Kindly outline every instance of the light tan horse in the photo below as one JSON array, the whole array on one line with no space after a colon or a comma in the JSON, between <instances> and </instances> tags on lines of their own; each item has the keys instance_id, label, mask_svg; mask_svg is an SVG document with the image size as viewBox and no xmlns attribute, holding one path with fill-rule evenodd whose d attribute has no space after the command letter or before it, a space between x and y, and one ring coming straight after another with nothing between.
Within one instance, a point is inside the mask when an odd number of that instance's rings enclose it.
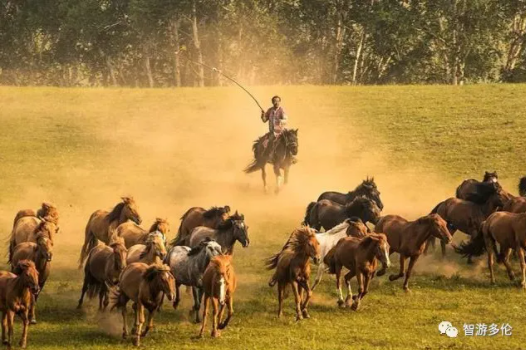
<instances>
[{"instance_id":1,"label":"light tan horse","mask_svg":"<svg viewBox=\"0 0 526 350\"><path fill-rule=\"evenodd\" d=\"M199 335L202 337L205 329L209 305L210 300L212 302L213 314L212 337L219 337L221 332L217 331L226 328L233 314L233 295L237 286L237 281L232 263L232 255L221 255L213 257L203 275L204 301L204 306L201 330ZM224 322L221 321L223 316L225 305L228 305L228 315Z\"/></svg>"},{"instance_id":2,"label":"light tan horse","mask_svg":"<svg viewBox=\"0 0 526 350\"><path fill-rule=\"evenodd\" d=\"M51 203L47 202L43 202L40 208L36 212L32 209L28 209L20 210L16 215L13 224L14 228L19 218L27 216L31 216L40 218L44 218L48 221L50 221L58 225L59 216L58 211L55 205Z\"/></svg>"},{"instance_id":3,"label":"light tan horse","mask_svg":"<svg viewBox=\"0 0 526 350\"><path fill-rule=\"evenodd\" d=\"M97 239L108 245L111 237L111 234L118 226L127 221L130 220L140 225L142 221L139 214L137 205L132 197L122 197L122 202L116 205L111 212L100 210L95 211L89 218L85 231L85 240L81 250L79 261L79 269L82 267L87 256L91 249L97 245Z\"/></svg>"},{"instance_id":4,"label":"light tan horse","mask_svg":"<svg viewBox=\"0 0 526 350\"><path fill-rule=\"evenodd\" d=\"M482 235L484 240L485 248L488 254L488 267L490 271L490 275L491 283L495 283L493 267L493 254L497 251L496 242L500 247L500 253L497 257L497 261L503 263L507 270L509 278L513 281L515 277L509 260L512 250L516 251L518 255L521 269L521 284L522 288L526 288L526 264L525 260L526 240L526 213L519 213L497 212L489 217L483 224L482 229Z\"/></svg>"},{"instance_id":5,"label":"light tan horse","mask_svg":"<svg viewBox=\"0 0 526 350\"><path fill-rule=\"evenodd\" d=\"M167 220L160 218L156 218L155 222L152 225L148 231L144 229L135 223L131 221L125 222L118 226L115 233L119 236L124 238L126 246L128 249L137 244L144 244L146 241L150 233L158 231L164 236L165 243L166 245L166 237L170 231L170 226Z\"/></svg>"},{"instance_id":6,"label":"light tan horse","mask_svg":"<svg viewBox=\"0 0 526 350\"><path fill-rule=\"evenodd\" d=\"M201 207L194 207L189 209L181 218L181 223L176 237L172 240L171 245L174 246L189 246L189 239L193 229L200 226L204 226L210 228L215 229L229 217L230 208L228 205L223 207L213 207L207 210Z\"/></svg>"},{"instance_id":7,"label":"light tan horse","mask_svg":"<svg viewBox=\"0 0 526 350\"><path fill-rule=\"evenodd\" d=\"M4 271L0 272L0 310L2 313L2 341L10 350L13 337L13 333L14 317L17 313L21 318L23 322L23 327L22 336L19 345L24 349L27 344L27 340L31 307L35 295L39 293L39 286L38 273L33 262L26 260L22 260L16 266L13 273Z\"/></svg>"},{"instance_id":8,"label":"light tan horse","mask_svg":"<svg viewBox=\"0 0 526 350\"><path fill-rule=\"evenodd\" d=\"M113 288L111 298L112 304L111 309L120 308L122 312L123 322L123 338L126 339L128 335L127 324L127 310L126 306L129 300L134 301L135 321L132 331L134 346L140 346L140 337L145 337L150 329L153 327L153 318L156 310L158 310L165 295L167 296L168 300L173 301L175 294L175 279L170 271L169 267L165 265L149 265L142 263L134 263L127 266L120 276L119 283L119 287ZM149 311L148 320L146 323L146 328L141 332L145 319L145 309Z\"/></svg>"},{"instance_id":9,"label":"light tan horse","mask_svg":"<svg viewBox=\"0 0 526 350\"><path fill-rule=\"evenodd\" d=\"M138 262L149 264L162 264L162 262L167 255L167 251L164 242L162 234L159 232L155 232L149 234L148 238L144 244L137 244L131 247L128 252L127 260L127 264Z\"/></svg>"},{"instance_id":10,"label":"light tan horse","mask_svg":"<svg viewBox=\"0 0 526 350\"><path fill-rule=\"evenodd\" d=\"M375 227L375 232L383 232L387 236L390 247L390 254L397 252L400 256L400 271L398 275L390 275L388 280L393 281L405 276L403 287L404 291L409 291L408 282L415 264L419 257L423 253L429 238L433 236L447 243L451 243L452 237L447 227L447 223L437 214L430 214L413 221L409 221L397 215L389 215L382 217ZM405 259L410 259L407 271L405 271ZM379 271L377 275L383 275L383 271Z\"/></svg>"},{"instance_id":11,"label":"light tan horse","mask_svg":"<svg viewBox=\"0 0 526 350\"><path fill-rule=\"evenodd\" d=\"M27 216L19 218L12 231L10 239L8 264L12 259L12 255L16 246L21 243L26 242L36 242L39 235L42 234L49 238L52 242L55 235L58 231L58 228L56 224L50 221L42 220L36 217Z\"/></svg>"},{"instance_id":12,"label":"light tan horse","mask_svg":"<svg viewBox=\"0 0 526 350\"><path fill-rule=\"evenodd\" d=\"M282 317L282 309L285 289L290 283L295 297L296 311L296 321L300 320L304 318L310 318L307 308L312 294L309 282L310 276L310 261L311 257L317 264L320 259L320 251L319 244L316 238L314 230L308 227L302 227L295 230L292 234L283 250L268 259L266 263L267 270L276 269L275 273L269 282L269 286L274 286L277 282L278 286L278 317Z\"/></svg>"},{"instance_id":13,"label":"light tan horse","mask_svg":"<svg viewBox=\"0 0 526 350\"><path fill-rule=\"evenodd\" d=\"M368 292L370 281L374 278L379 260L387 269L390 265L389 252L390 248L388 243L387 238L384 234L372 234L361 238L349 237L341 239L327 254L324 259L325 265L329 266L329 273L336 275L336 286L339 294L338 305L341 307L345 305L351 306L352 310L357 310L362 299ZM342 268L345 267L350 271L345 275L345 283L347 287L347 296L344 302L340 284ZM353 296L350 281L355 276L359 286L357 295ZM352 305L348 305L352 297L354 301Z\"/></svg>"},{"instance_id":14,"label":"light tan horse","mask_svg":"<svg viewBox=\"0 0 526 350\"><path fill-rule=\"evenodd\" d=\"M124 240L120 237L114 236L109 246L101 244L93 248L88 255L84 270L84 281L81 294L77 307L79 310L82 306L85 294L88 293L88 296L91 300L98 292L99 298L99 310L105 309L109 302L109 288L118 283L120 274L126 266L127 250L124 244Z\"/></svg>"},{"instance_id":15,"label":"light tan horse","mask_svg":"<svg viewBox=\"0 0 526 350\"><path fill-rule=\"evenodd\" d=\"M11 271L14 272L19 262L25 260L33 261L39 274L39 287L41 292L44 288L45 284L50 274L51 268L51 262L53 254L53 241L43 234L41 232L37 237L37 243L29 242L24 242L17 245L14 250L11 265ZM31 324L36 324L36 318L35 305L39 295L35 295L35 301L32 305L31 320L30 319Z\"/></svg>"}]
</instances>

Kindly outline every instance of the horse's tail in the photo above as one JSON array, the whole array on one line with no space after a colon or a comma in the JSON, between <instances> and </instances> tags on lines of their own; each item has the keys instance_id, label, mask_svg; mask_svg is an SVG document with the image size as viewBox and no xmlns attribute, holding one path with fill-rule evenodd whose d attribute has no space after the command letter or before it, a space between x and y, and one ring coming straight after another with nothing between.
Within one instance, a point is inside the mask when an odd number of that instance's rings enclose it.
<instances>
[{"instance_id":1,"label":"horse's tail","mask_svg":"<svg viewBox=\"0 0 526 350\"><path fill-rule=\"evenodd\" d=\"M489 243L486 249L491 248L489 247L490 245L492 250L493 250L498 263L502 263L503 259L503 256L498 252L495 239L492 235L490 231L490 226L488 222L487 221L483 221L481 225L480 233L483 237L484 241Z\"/></svg>"},{"instance_id":2,"label":"horse's tail","mask_svg":"<svg viewBox=\"0 0 526 350\"><path fill-rule=\"evenodd\" d=\"M460 254L464 257L468 257L479 256L483 254L486 250L486 246L485 244L483 230L479 229L479 233L475 237L471 237L471 239L467 242L462 242L459 246L454 248L456 252ZM484 225L481 226L484 227Z\"/></svg>"},{"instance_id":3,"label":"horse's tail","mask_svg":"<svg viewBox=\"0 0 526 350\"><path fill-rule=\"evenodd\" d=\"M264 137L262 137L253 142L252 148L254 156L254 158L253 162L248 165L244 170L245 173L251 173L256 171L262 168L262 165L260 160L258 160L258 146L261 141Z\"/></svg>"},{"instance_id":4,"label":"horse's tail","mask_svg":"<svg viewBox=\"0 0 526 350\"><path fill-rule=\"evenodd\" d=\"M306 225L312 226L312 222L311 224L309 217L310 219L310 214L312 210L316 204L318 202L311 202L307 207L305 217L303 223L305 225Z\"/></svg>"},{"instance_id":5,"label":"horse's tail","mask_svg":"<svg viewBox=\"0 0 526 350\"><path fill-rule=\"evenodd\" d=\"M110 289L109 298L109 310L111 311L115 309L116 308L122 308L126 303L126 299L120 287L118 286L114 286Z\"/></svg>"},{"instance_id":6,"label":"horse's tail","mask_svg":"<svg viewBox=\"0 0 526 350\"><path fill-rule=\"evenodd\" d=\"M336 246L329 250L329 251L325 257L324 258L323 262L328 268L329 275L330 274L335 274L336 272L336 264L335 251Z\"/></svg>"},{"instance_id":7,"label":"horse's tail","mask_svg":"<svg viewBox=\"0 0 526 350\"><path fill-rule=\"evenodd\" d=\"M97 243L97 239L93 233L90 228L90 224L92 219L95 214L92 214L89 219L85 229L85 241L81 249L79 260L79 267L77 268L81 269L90 251Z\"/></svg>"},{"instance_id":8,"label":"horse's tail","mask_svg":"<svg viewBox=\"0 0 526 350\"><path fill-rule=\"evenodd\" d=\"M524 197L525 195L526 197L526 176L525 176L521 178L519 182L519 195Z\"/></svg>"},{"instance_id":9,"label":"horse's tail","mask_svg":"<svg viewBox=\"0 0 526 350\"><path fill-rule=\"evenodd\" d=\"M171 246L178 246L183 245L185 237L183 237L183 232L182 234L184 220L185 220L190 213L194 208L189 208L183 215L180 219L181 220L176 237L170 242Z\"/></svg>"},{"instance_id":10,"label":"horse's tail","mask_svg":"<svg viewBox=\"0 0 526 350\"><path fill-rule=\"evenodd\" d=\"M270 257L265 260L265 267L267 270L271 270L276 268L279 260L280 254L281 256L281 250L280 253L278 253Z\"/></svg>"}]
</instances>

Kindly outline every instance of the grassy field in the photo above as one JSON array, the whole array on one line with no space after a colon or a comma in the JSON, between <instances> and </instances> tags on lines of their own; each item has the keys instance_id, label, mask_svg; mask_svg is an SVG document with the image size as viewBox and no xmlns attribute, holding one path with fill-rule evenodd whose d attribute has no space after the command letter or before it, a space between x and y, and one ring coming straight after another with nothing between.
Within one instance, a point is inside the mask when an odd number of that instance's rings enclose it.
<instances>
[{"instance_id":1,"label":"grassy field","mask_svg":"<svg viewBox=\"0 0 526 350\"><path fill-rule=\"evenodd\" d=\"M173 226L169 238L175 236L180 217L189 206L229 205L245 214L251 240L250 248L237 247L234 256L240 282L236 298L234 319L219 339L195 339L199 327L189 321L190 295L184 293L182 306L176 312L167 305L156 319L156 328L143 342L144 348L163 349L174 347L185 349L366 349L385 348L408 349L526 349L524 292L508 281L502 268L498 269L497 285L491 287L483 258L470 267L450 250L444 262L435 254L419 261L410 283L411 293L402 292L402 281L390 282L384 277L373 280L371 290L357 313L337 308L333 278L328 275L314 295L309 320L295 323L292 294L286 303L285 318L276 319L277 292L266 285L271 273L263 269L262 260L280 249L288 234L302 221L306 205L324 191L353 189L364 177L374 175L385 203L384 212L415 218L428 213L437 202L451 196L460 180L469 177L480 178L485 170L497 170L505 187L515 194L518 178L523 175L526 120L524 116L525 85L487 85L458 87L441 86L339 87L264 87L252 89L265 103L278 92L291 119L290 127L299 128L300 145L299 162L291 170L291 182L279 196L263 194L259 174L245 175L241 170L251 159L250 143L267 129L259 120L257 107L237 88L163 90L16 88L0 88L0 240L8 240L14 214L21 208L36 208L44 200L55 202L61 212L61 233L56 239L52 274L37 307L39 324L29 330L29 346L34 349L112 349L131 348L131 343L120 339L121 321L119 314L97 314L94 301L81 311L75 310L83 274L76 268L86 220L95 209L113 207L122 195L133 195L139 204L145 227L157 216L167 217ZM509 323L513 328L513 336L465 337L462 328L463 323ZM438 334L438 324L446 319L460 330L456 340ZM18 341L21 328L17 321L14 338ZM397 255L392 256L394 270L398 268ZM455 241L466 238L457 233Z\"/></svg>"}]
</instances>

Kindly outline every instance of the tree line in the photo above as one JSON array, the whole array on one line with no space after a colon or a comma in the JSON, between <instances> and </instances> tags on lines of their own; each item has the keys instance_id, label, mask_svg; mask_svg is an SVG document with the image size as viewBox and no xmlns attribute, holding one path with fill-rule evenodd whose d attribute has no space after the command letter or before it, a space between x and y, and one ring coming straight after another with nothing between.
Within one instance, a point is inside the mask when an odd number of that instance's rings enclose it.
<instances>
[{"instance_id":1,"label":"tree line","mask_svg":"<svg viewBox=\"0 0 526 350\"><path fill-rule=\"evenodd\" d=\"M202 65L206 64L249 84L456 84L486 82L526 82L526 0L0 0L0 85L113 86L146 87L215 86L226 83L218 74Z\"/></svg>"}]
</instances>

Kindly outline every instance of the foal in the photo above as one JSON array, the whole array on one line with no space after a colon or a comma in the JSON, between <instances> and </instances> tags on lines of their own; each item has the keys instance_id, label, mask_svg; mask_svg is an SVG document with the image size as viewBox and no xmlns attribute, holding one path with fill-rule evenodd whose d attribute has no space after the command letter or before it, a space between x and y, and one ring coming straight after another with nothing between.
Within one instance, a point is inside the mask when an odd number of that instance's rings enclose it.
<instances>
[{"instance_id":1,"label":"foal","mask_svg":"<svg viewBox=\"0 0 526 350\"><path fill-rule=\"evenodd\" d=\"M290 284L294 293L296 306L296 320L310 317L307 310L308 304L311 297L312 293L309 283L310 273L310 257L317 263L320 261L320 251L319 244L315 236L315 231L308 227L302 227L295 230L292 234L283 250L268 259L266 265L268 270L277 269L269 282L269 286L273 287L277 282L278 286L278 300L279 304L278 313L278 317L282 317L282 307L285 288ZM303 295L304 291L306 295L304 299Z\"/></svg>"},{"instance_id":2,"label":"foal","mask_svg":"<svg viewBox=\"0 0 526 350\"><path fill-rule=\"evenodd\" d=\"M210 299L211 300L213 309L213 316L212 337L217 337L221 335L217 329L224 329L228 324L233 314L233 295L236 289L237 281L232 263L232 255L220 255L212 258L203 276L204 298L204 307L201 331L200 335L202 338L205 327ZM224 322L221 321L226 303L228 306L228 315Z\"/></svg>"},{"instance_id":3,"label":"foal","mask_svg":"<svg viewBox=\"0 0 526 350\"><path fill-rule=\"evenodd\" d=\"M2 313L2 341L10 350L13 336L13 327L15 314L19 315L23 322L23 328L22 337L19 344L21 348L25 348L27 344L27 336L29 324L29 314L34 296L39 293L39 287L38 274L34 262L27 260L21 260L16 266L12 273L4 271L0 272L0 310ZM7 340L6 337L6 327L8 332Z\"/></svg>"},{"instance_id":4,"label":"foal","mask_svg":"<svg viewBox=\"0 0 526 350\"><path fill-rule=\"evenodd\" d=\"M349 271L345 276L345 283L348 289L347 296L345 303L348 307L351 296L353 299L352 310L357 310L361 300L368 292L369 284L376 272L379 260L387 269L390 265L389 252L389 246L387 238L384 234L371 234L363 238L348 237L340 240L336 246L325 256L324 263L329 266L329 272L336 275L336 285L339 295L338 304L343 307L344 303L340 283L341 272L343 267L347 268ZM352 296L350 281L352 277L356 277L359 287L357 295Z\"/></svg>"}]
</instances>

